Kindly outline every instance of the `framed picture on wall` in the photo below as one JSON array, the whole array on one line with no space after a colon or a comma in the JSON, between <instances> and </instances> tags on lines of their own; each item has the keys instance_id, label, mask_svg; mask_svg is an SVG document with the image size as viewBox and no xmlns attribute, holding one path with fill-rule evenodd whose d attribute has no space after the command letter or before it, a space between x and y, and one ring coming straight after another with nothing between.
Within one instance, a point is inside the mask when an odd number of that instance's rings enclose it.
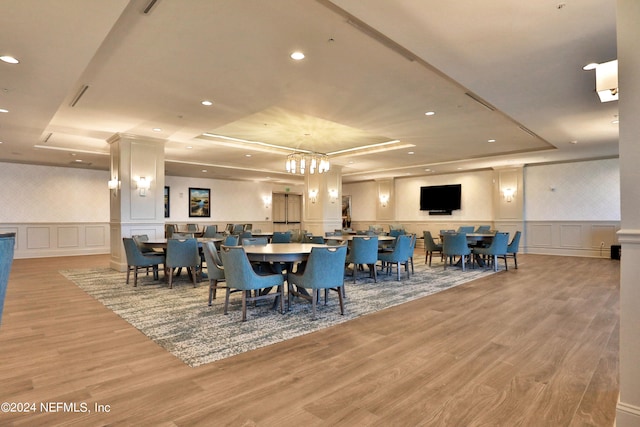
<instances>
[{"instance_id":1,"label":"framed picture on wall","mask_svg":"<svg viewBox=\"0 0 640 427\"><path fill-rule=\"evenodd\" d=\"M189 188L189 217L210 217L210 189L196 188Z\"/></svg>"},{"instance_id":2,"label":"framed picture on wall","mask_svg":"<svg viewBox=\"0 0 640 427\"><path fill-rule=\"evenodd\" d=\"M170 215L170 187L166 186L164 188L164 217L169 219Z\"/></svg>"}]
</instances>

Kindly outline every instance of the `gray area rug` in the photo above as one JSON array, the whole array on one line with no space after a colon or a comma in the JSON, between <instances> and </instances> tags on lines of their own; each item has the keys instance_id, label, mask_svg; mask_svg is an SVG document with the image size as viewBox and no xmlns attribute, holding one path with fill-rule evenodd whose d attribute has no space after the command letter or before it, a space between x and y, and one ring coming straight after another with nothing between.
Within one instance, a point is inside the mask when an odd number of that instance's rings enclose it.
<instances>
[{"instance_id":1,"label":"gray area rug","mask_svg":"<svg viewBox=\"0 0 640 427\"><path fill-rule=\"evenodd\" d=\"M464 273L458 268L443 269L442 264L434 262L431 268L416 260L415 272L409 280L404 273L400 282L396 281L396 275L387 276L379 274L377 284L362 271L356 285L352 282L351 271L347 269L345 279L346 293L344 317L339 314L338 296L330 291L328 305L318 305L316 321L311 320L311 303L302 299L293 299L292 309L283 315L272 309L272 300L259 301L257 306L250 305L247 310L247 322L241 322L241 299L239 293L232 294L228 316L223 314L225 290L218 290L218 295L212 306L208 307L208 281L200 283L195 289L184 274L175 280L173 290L162 280L154 282L152 276L139 275L138 287L132 287L133 276L129 285L125 284L126 274L108 268L60 271L60 273L165 349L190 366L194 367L302 335L412 300L430 295L493 273L482 269L468 269Z\"/></svg>"}]
</instances>

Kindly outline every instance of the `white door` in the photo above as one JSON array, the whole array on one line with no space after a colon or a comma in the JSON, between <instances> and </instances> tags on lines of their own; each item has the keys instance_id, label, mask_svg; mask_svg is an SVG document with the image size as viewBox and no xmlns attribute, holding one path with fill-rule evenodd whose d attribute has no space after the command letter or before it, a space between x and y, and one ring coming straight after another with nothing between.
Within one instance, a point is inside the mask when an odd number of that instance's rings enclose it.
<instances>
[{"instance_id":1,"label":"white door","mask_svg":"<svg viewBox=\"0 0 640 427\"><path fill-rule=\"evenodd\" d=\"M285 193L274 193L272 196L272 215L274 227L274 231L286 231L292 229L300 229L301 225L302 211L302 195Z\"/></svg>"}]
</instances>

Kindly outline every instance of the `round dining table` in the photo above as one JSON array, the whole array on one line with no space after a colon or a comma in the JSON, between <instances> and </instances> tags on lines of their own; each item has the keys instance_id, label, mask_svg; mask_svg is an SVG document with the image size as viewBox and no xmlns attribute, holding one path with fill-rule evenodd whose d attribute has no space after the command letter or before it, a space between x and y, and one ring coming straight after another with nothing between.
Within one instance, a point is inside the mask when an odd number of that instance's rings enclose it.
<instances>
[{"instance_id":1,"label":"round dining table","mask_svg":"<svg viewBox=\"0 0 640 427\"><path fill-rule=\"evenodd\" d=\"M350 235L330 236L324 237L325 241L329 240L344 241L351 241L355 238L372 237L377 237L379 242L385 242L394 241L396 238L392 236L384 235L354 235L348 234Z\"/></svg>"},{"instance_id":2,"label":"round dining table","mask_svg":"<svg viewBox=\"0 0 640 427\"><path fill-rule=\"evenodd\" d=\"M247 256L250 261L275 262L296 262L305 261L309 256L313 247L324 247L328 246L324 244L302 243L276 243L278 244L256 245L247 245L243 247Z\"/></svg>"}]
</instances>

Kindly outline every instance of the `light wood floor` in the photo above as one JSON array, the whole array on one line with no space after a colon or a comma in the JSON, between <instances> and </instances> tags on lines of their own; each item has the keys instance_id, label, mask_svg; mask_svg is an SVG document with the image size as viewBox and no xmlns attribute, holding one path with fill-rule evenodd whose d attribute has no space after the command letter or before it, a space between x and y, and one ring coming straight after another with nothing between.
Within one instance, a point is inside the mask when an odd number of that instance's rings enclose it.
<instances>
[{"instance_id":1,"label":"light wood floor","mask_svg":"<svg viewBox=\"0 0 640 427\"><path fill-rule=\"evenodd\" d=\"M0 425L162 425L169 426L216 425L311 426L315 425L376 426L613 426L618 390L618 336L619 262L606 259L520 255L519 270L514 269L413 302L279 344L192 369L182 363L60 275L58 269L108 265L108 256L14 260L0 333L0 402L32 403L67 402L86 403L92 413L43 413L15 414L0 413ZM95 413L95 404L109 405L109 413Z\"/></svg>"}]
</instances>

